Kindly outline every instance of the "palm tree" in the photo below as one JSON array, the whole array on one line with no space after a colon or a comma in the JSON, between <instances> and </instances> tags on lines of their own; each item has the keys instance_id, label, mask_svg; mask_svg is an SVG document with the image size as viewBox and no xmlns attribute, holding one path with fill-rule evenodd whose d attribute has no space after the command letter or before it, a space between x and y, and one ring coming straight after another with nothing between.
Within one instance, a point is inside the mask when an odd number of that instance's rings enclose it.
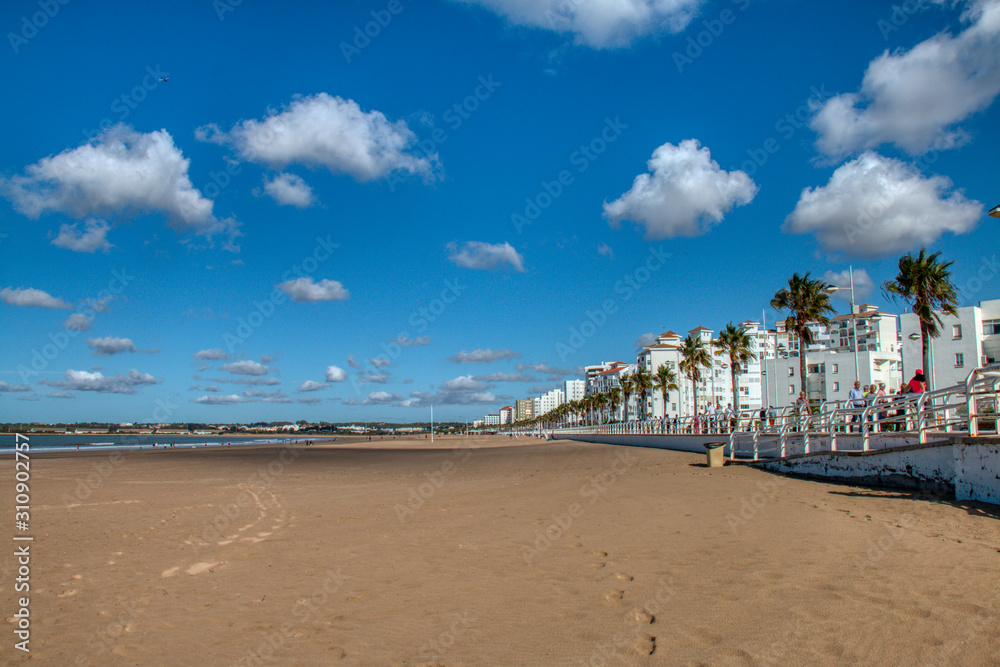
<instances>
[{"instance_id":1,"label":"palm tree","mask_svg":"<svg viewBox=\"0 0 1000 667\"><path fill-rule=\"evenodd\" d=\"M619 383L623 399L624 418L623 421L627 422L629 417L628 413L629 409L629 398L636 388L632 376L625 375L620 377Z\"/></svg>"},{"instance_id":2,"label":"palm tree","mask_svg":"<svg viewBox=\"0 0 1000 667\"><path fill-rule=\"evenodd\" d=\"M665 364L661 364L656 370L653 380L653 387L661 392L662 400L664 408L663 413L665 418L667 414L668 394L669 391L678 389L676 373L673 368Z\"/></svg>"},{"instance_id":3,"label":"palm tree","mask_svg":"<svg viewBox=\"0 0 1000 667\"><path fill-rule=\"evenodd\" d=\"M617 408L621 402L621 389L618 387L613 387L608 391L609 400L610 414L613 416L617 414Z\"/></svg>"},{"instance_id":4,"label":"palm tree","mask_svg":"<svg viewBox=\"0 0 1000 667\"><path fill-rule=\"evenodd\" d=\"M733 389L733 410L738 413L740 406L738 395L738 377L743 371L744 366L758 356L752 351L752 340L744 328L736 328L731 321L713 343L716 355L728 355Z\"/></svg>"},{"instance_id":5,"label":"palm tree","mask_svg":"<svg viewBox=\"0 0 1000 667\"><path fill-rule=\"evenodd\" d=\"M646 399L649 392L653 386L653 380L651 375L647 369L640 369L634 374L633 378L635 385L635 389L639 395L643 411L643 419L648 417L646 407Z\"/></svg>"},{"instance_id":6,"label":"palm tree","mask_svg":"<svg viewBox=\"0 0 1000 667\"><path fill-rule=\"evenodd\" d=\"M692 382L693 410L697 415L697 394L696 387L701 378L701 369L711 367L711 358L701 339L689 334L682 343L680 368Z\"/></svg>"},{"instance_id":7,"label":"palm tree","mask_svg":"<svg viewBox=\"0 0 1000 667\"><path fill-rule=\"evenodd\" d=\"M595 405L598 410L598 423L603 422L603 413L608 403L608 396L604 393L600 393L595 395Z\"/></svg>"},{"instance_id":8,"label":"palm tree","mask_svg":"<svg viewBox=\"0 0 1000 667\"><path fill-rule=\"evenodd\" d=\"M800 389L808 395L807 380L806 347L813 342L812 330L808 326L811 322L828 326L830 321L826 314L835 312L829 301L828 284L819 279L810 279L808 271L803 277L794 272L787 287L780 289L771 300L772 307L777 311L788 310L789 314L785 321L786 330L795 332L799 341Z\"/></svg>"},{"instance_id":9,"label":"palm tree","mask_svg":"<svg viewBox=\"0 0 1000 667\"><path fill-rule=\"evenodd\" d=\"M957 289L950 279L951 273L949 269L953 262L942 263L938 261L940 251L926 256L926 248L922 248L916 258L911 254L904 255L898 262L899 273L894 280L886 281L882 287L884 294L895 301L902 299L912 303L912 312L916 314L920 323L922 347L922 360L928 391L932 388L931 366L929 354L930 338L939 336L942 319L937 310L957 317Z\"/></svg>"}]
</instances>

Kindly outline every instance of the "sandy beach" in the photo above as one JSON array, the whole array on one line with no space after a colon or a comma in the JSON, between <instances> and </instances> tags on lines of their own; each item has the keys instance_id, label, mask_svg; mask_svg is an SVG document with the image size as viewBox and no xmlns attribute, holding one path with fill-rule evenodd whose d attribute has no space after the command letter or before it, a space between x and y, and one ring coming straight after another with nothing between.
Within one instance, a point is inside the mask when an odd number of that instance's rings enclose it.
<instances>
[{"instance_id":1,"label":"sandy beach","mask_svg":"<svg viewBox=\"0 0 1000 667\"><path fill-rule=\"evenodd\" d=\"M700 455L667 451L498 437L340 442L309 447L108 453L31 459L31 655L15 651L12 630L3 633L2 662L56 665L296 664L311 665L561 665L1000 664L1000 507L905 493L786 478L739 465L709 470ZM5 617L12 622L17 564L9 545L0 559ZM0 512L5 527L14 526L12 492ZM0 461L3 479L14 480L14 462Z\"/></svg>"}]
</instances>

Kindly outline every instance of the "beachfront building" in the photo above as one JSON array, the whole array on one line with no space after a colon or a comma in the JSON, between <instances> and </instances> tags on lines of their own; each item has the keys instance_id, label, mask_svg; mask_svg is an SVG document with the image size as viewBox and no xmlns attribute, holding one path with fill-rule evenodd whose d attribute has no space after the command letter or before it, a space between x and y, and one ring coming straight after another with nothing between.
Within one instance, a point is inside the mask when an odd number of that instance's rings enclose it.
<instances>
[{"instance_id":1,"label":"beachfront building","mask_svg":"<svg viewBox=\"0 0 1000 667\"><path fill-rule=\"evenodd\" d=\"M534 401L531 397L524 399L515 400L515 420L518 421L530 420L535 416L534 405Z\"/></svg>"},{"instance_id":2,"label":"beachfront building","mask_svg":"<svg viewBox=\"0 0 1000 667\"><path fill-rule=\"evenodd\" d=\"M614 388L620 388L620 380L623 376L634 374L638 367L636 364L629 364L619 361L603 362L599 365L585 367L586 379L586 395L593 395L610 392ZM633 418L637 414L638 404L638 396L632 395L629 399L629 416ZM620 421L624 415L624 405L618 405L616 414L609 416L614 421Z\"/></svg>"},{"instance_id":3,"label":"beachfront building","mask_svg":"<svg viewBox=\"0 0 1000 667\"><path fill-rule=\"evenodd\" d=\"M565 402L565 395L562 389L554 389L534 399L535 416L543 415L561 405Z\"/></svg>"},{"instance_id":4,"label":"beachfront building","mask_svg":"<svg viewBox=\"0 0 1000 667\"><path fill-rule=\"evenodd\" d=\"M807 349L807 395L811 401L842 401L846 399L856 379L863 386L881 382L885 385L887 393L895 392L903 380L902 366L903 362L895 314L880 311L872 304L857 304L850 313L832 317L828 327L814 326L814 342ZM774 350L765 349L764 372L762 394L765 404L783 408L794 404L800 390L798 347L783 347L777 340L785 322L779 320L776 324Z\"/></svg>"},{"instance_id":5,"label":"beachfront building","mask_svg":"<svg viewBox=\"0 0 1000 667\"><path fill-rule=\"evenodd\" d=\"M582 399L586 393L586 384L585 380L565 380L563 388L565 402L570 402Z\"/></svg>"},{"instance_id":6,"label":"beachfront building","mask_svg":"<svg viewBox=\"0 0 1000 667\"><path fill-rule=\"evenodd\" d=\"M652 389L647 396L646 405L640 410L639 417L645 416L656 418L665 416L672 417L685 414L681 409L681 404L690 404L690 382L685 389L683 375L679 369L681 336L673 331L668 331L659 335L654 343L643 348L637 356L637 368L646 370L651 376L655 376L656 370L659 366L664 364L676 372L679 389L670 392L665 406L660 390ZM688 394L686 401L682 397Z\"/></svg>"},{"instance_id":7,"label":"beachfront building","mask_svg":"<svg viewBox=\"0 0 1000 667\"><path fill-rule=\"evenodd\" d=\"M483 420L483 424L487 426L495 426L500 425L500 418L499 414L486 414Z\"/></svg>"},{"instance_id":8,"label":"beachfront building","mask_svg":"<svg viewBox=\"0 0 1000 667\"><path fill-rule=\"evenodd\" d=\"M980 301L979 306L958 307L958 316L952 316L942 312L937 312L942 319L939 337L930 339L930 368L923 368L919 320L911 311L900 316L903 351L902 361L906 380L910 379L918 368L930 373L933 390L964 382L972 370L980 365L1000 362L1000 299Z\"/></svg>"},{"instance_id":9,"label":"beachfront building","mask_svg":"<svg viewBox=\"0 0 1000 667\"><path fill-rule=\"evenodd\" d=\"M501 425L512 424L514 421L515 412L513 406L505 406L500 408L499 413L499 422Z\"/></svg>"}]
</instances>

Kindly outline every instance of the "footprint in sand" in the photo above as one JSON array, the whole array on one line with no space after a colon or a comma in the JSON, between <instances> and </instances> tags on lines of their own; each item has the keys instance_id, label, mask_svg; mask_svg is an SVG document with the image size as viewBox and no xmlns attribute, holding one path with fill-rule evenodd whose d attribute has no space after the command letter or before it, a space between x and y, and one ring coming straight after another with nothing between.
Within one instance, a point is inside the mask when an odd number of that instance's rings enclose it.
<instances>
[{"instance_id":1,"label":"footprint in sand","mask_svg":"<svg viewBox=\"0 0 1000 667\"><path fill-rule=\"evenodd\" d=\"M633 616L635 620L643 624L653 624L655 621L655 616L647 611L642 609L637 608L633 612Z\"/></svg>"},{"instance_id":2,"label":"footprint in sand","mask_svg":"<svg viewBox=\"0 0 1000 667\"><path fill-rule=\"evenodd\" d=\"M616 573L616 577L620 580L630 582L634 580L634 577L625 573Z\"/></svg>"},{"instance_id":3,"label":"footprint in sand","mask_svg":"<svg viewBox=\"0 0 1000 667\"><path fill-rule=\"evenodd\" d=\"M192 565L185 570L185 573L191 575L196 575L210 570L220 564L219 562L200 562Z\"/></svg>"},{"instance_id":4,"label":"footprint in sand","mask_svg":"<svg viewBox=\"0 0 1000 667\"><path fill-rule=\"evenodd\" d=\"M71 589L63 592L57 595L58 598L70 597L77 594L79 592L75 589Z\"/></svg>"},{"instance_id":5,"label":"footprint in sand","mask_svg":"<svg viewBox=\"0 0 1000 667\"><path fill-rule=\"evenodd\" d=\"M652 655L656 649L656 636L643 636L638 639L634 646L637 652L642 655Z\"/></svg>"},{"instance_id":6,"label":"footprint in sand","mask_svg":"<svg viewBox=\"0 0 1000 667\"><path fill-rule=\"evenodd\" d=\"M606 600L611 603L615 603L623 599L626 591L611 591L606 594L605 597Z\"/></svg>"}]
</instances>

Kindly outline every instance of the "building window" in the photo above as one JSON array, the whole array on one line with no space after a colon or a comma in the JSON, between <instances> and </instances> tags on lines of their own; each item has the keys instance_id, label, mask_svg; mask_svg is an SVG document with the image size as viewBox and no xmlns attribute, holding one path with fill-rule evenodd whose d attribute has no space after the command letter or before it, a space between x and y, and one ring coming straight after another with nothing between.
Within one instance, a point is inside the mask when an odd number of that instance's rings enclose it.
<instances>
[{"instance_id":1,"label":"building window","mask_svg":"<svg viewBox=\"0 0 1000 667\"><path fill-rule=\"evenodd\" d=\"M788 375L790 377L794 377L795 373L794 372L794 367L789 367L788 372L789 370Z\"/></svg>"},{"instance_id":2,"label":"building window","mask_svg":"<svg viewBox=\"0 0 1000 667\"><path fill-rule=\"evenodd\" d=\"M959 324L953 326L953 339L957 340L962 338L962 326Z\"/></svg>"},{"instance_id":3,"label":"building window","mask_svg":"<svg viewBox=\"0 0 1000 667\"><path fill-rule=\"evenodd\" d=\"M789 395L794 395L795 393L795 385L791 384L789 386Z\"/></svg>"},{"instance_id":4,"label":"building window","mask_svg":"<svg viewBox=\"0 0 1000 667\"><path fill-rule=\"evenodd\" d=\"M961 368L959 367L964 367L964 353L956 353L955 358L955 366Z\"/></svg>"},{"instance_id":5,"label":"building window","mask_svg":"<svg viewBox=\"0 0 1000 667\"><path fill-rule=\"evenodd\" d=\"M833 390L834 392L838 392L840 389L839 384L840 383L835 381L834 383L833 381Z\"/></svg>"},{"instance_id":6,"label":"building window","mask_svg":"<svg viewBox=\"0 0 1000 667\"><path fill-rule=\"evenodd\" d=\"M839 370L838 364L833 362L832 367L832 374L837 374Z\"/></svg>"}]
</instances>

